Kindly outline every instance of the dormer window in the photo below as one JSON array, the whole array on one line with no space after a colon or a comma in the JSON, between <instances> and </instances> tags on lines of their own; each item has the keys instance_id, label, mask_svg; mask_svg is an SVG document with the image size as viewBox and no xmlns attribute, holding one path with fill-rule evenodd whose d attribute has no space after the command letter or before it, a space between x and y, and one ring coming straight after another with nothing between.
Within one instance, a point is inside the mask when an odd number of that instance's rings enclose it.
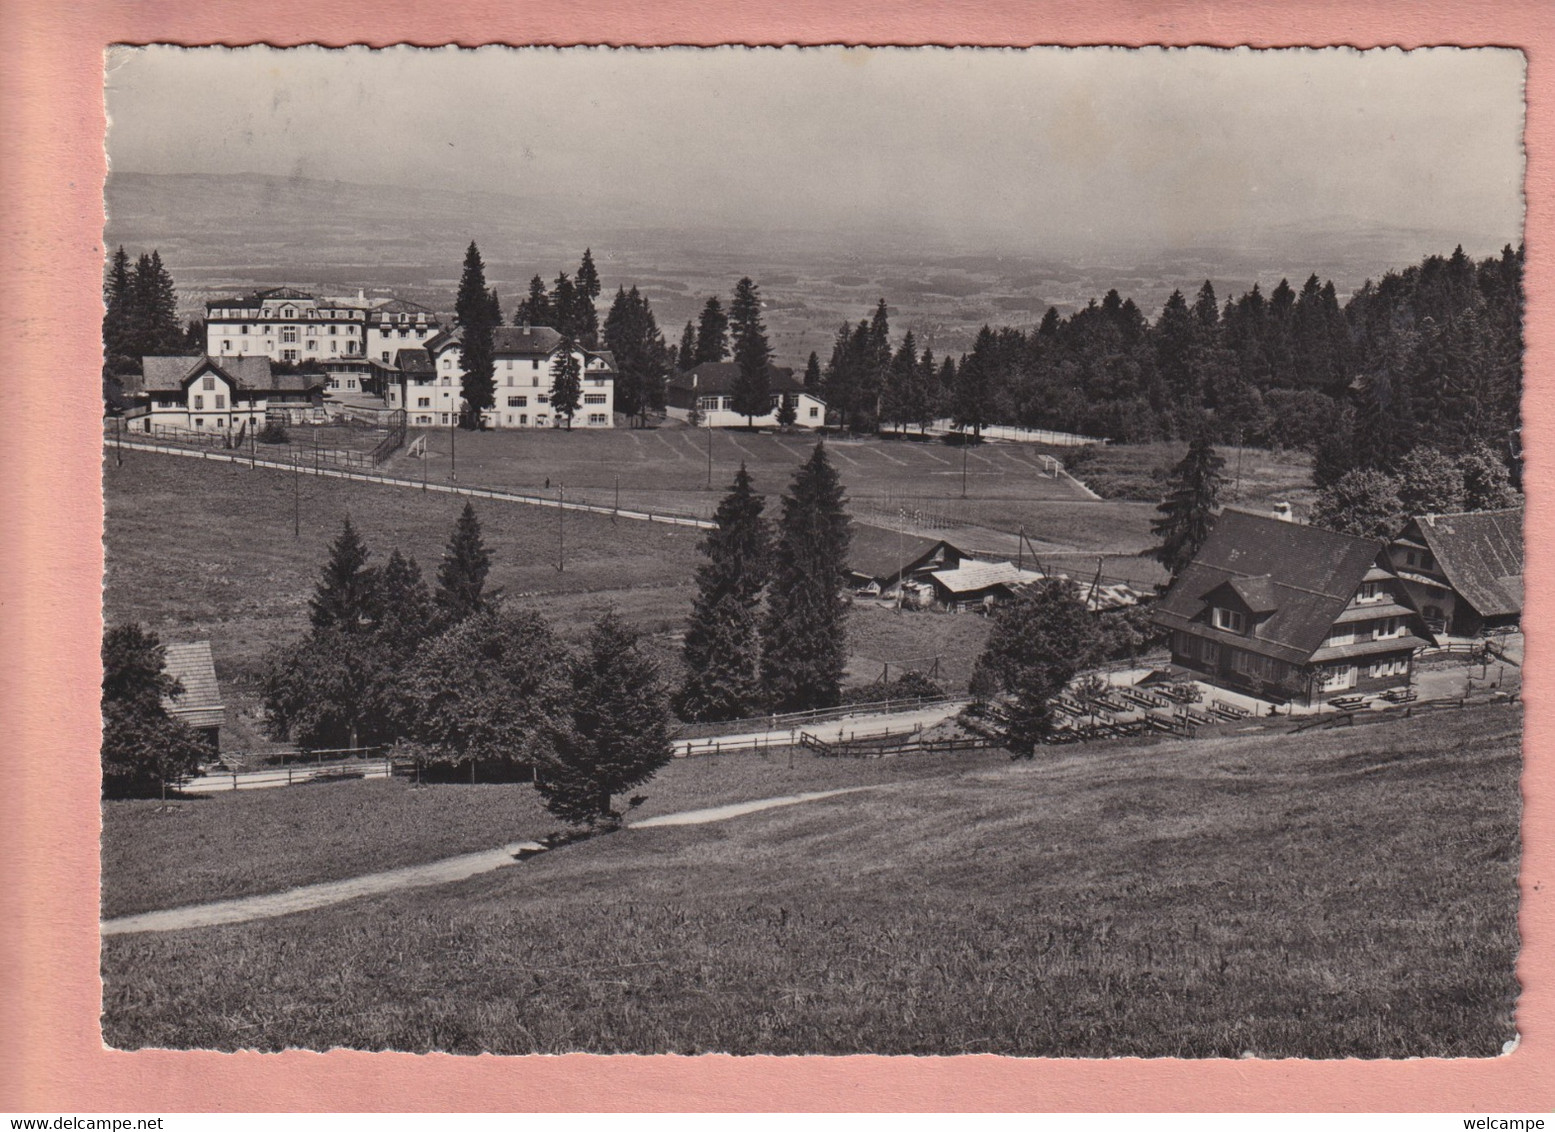
<instances>
[{"instance_id":1,"label":"dormer window","mask_svg":"<svg viewBox=\"0 0 1555 1132\"><path fill-rule=\"evenodd\" d=\"M1213 624L1217 629L1240 634L1246 631L1246 619L1243 611L1224 607L1215 607L1213 611Z\"/></svg>"},{"instance_id":2,"label":"dormer window","mask_svg":"<svg viewBox=\"0 0 1555 1132\"><path fill-rule=\"evenodd\" d=\"M1381 601L1386 596L1386 592L1381 582L1366 582L1361 585L1355 599L1357 603L1375 603Z\"/></svg>"}]
</instances>

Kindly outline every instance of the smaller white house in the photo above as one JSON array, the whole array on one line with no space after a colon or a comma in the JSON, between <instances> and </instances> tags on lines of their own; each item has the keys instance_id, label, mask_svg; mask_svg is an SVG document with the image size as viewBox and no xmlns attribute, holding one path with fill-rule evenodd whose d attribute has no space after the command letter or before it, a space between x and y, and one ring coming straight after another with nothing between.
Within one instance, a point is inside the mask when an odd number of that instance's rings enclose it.
<instances>
[{"instance_id":1,"label":"smaller white house","mask_svg":"<svg viewBox=\"0 0 1555 1132\"><path fill-rule=\"evenodd\" d=\"M495 327L493 331L493 348L495 392L494 405L483 413L485 427L494 429L562 427L568 423L551 408L550 396L554 379L554 366L563 349L564 338L550 327L524 325ZM462 365L462 328L457 326L426 343L430 374L419 373L402 384L409 425L450 425L459 409L464 371ZM574 344L571 351L580 368L581 397L570 424L575 428L610 428L614 423L615 363L609 351L588 350Z\"/></svg>"},{"instance_id":2,"label":"smaller white house","mask_svg":"<svg viewBox=\"0 0 1555 1132\"><path fill-rule=\"evenodd\" d=\"M797 427L818 428L825 426L826 404L795 379L791 367L768 366L770 409L749 419L733 410L733 394L739 371L737 364L730 362L703 363L670 379L666 391L667 416L680 420L688 420L694 407L700 414L702 424L708 427L743 427L749 424L761 427L777 427L779 406L787 398L795 407L795 423Z\"/></svg>"},{"instance_id":3,"label":"smaller white house","mask_svg":"<svg viewBox=\"0 0 1555 1132\"><path fill-rule=\"evenodd\" d=\"M213 358L207 355L143 357L141 375L123 378L126 394L134 406L125 413L132 430L154 434L159 427L208 432L230 432L242 427L260 427L269 417L294 421L309 416L322 402L324 378L321 373L274 373L269 358L262 356Z\"/></svg>"}]
</instances>

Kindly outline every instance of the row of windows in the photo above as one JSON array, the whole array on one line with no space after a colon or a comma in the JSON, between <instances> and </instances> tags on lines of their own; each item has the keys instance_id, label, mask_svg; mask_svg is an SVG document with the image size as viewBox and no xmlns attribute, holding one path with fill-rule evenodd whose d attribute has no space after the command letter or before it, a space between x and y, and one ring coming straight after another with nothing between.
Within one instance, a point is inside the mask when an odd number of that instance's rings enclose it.
<instances>
[{"instance_id":1,"label":"row of windows","mask_svg":"<svg viewBox=\"0 0 1555 1132\"><path fill-rule=\"evenodd\" d=\"M201 394L194 394L192 397L192 409L199 412L205 408L205 397ZM223 411L226 407L226 398L224 394L215 394L212 408Z\"/></svg>"},{"instance_id":2,"label":"row of windows","mask_svg":"<svg viewBox=\"0 0 1555 1132\"><path fill-rule=\"evenodd\" d=\"M1407 631L1407 623L1403 618L1395 616L1368 622L1360 622L1336 626L1331 629L1324 641L1324 646L1328 647L1351 644L1360 641L1392 639L1405 635Z\"/></svg>"},{"instance_id":3,"label":"row of windows","mask_svg":"<svg viewBox=\"0 0 1555 1132\"><path fill-rule=\"evenodd\" d=\"M229 354L233 352L233 341L225 338L221 342L220 353ZM348 342L344 353L348 355L358 354L360 350L360 343ZM318 340L306 340L305 349L312 351L318 351ZM243 339L237 353L249 354L249 342ZM330 340L329 347L331 354L340 353L339 344ZM288 360L295 360L297 350L282 351L290 356ZM283 335L282 341L296 343L295 336L288 338ZM266 342L266 348L273 348L272 342ZM385 361L390 360L386 351L383 356Z\"/></svg>"}]
</instances>

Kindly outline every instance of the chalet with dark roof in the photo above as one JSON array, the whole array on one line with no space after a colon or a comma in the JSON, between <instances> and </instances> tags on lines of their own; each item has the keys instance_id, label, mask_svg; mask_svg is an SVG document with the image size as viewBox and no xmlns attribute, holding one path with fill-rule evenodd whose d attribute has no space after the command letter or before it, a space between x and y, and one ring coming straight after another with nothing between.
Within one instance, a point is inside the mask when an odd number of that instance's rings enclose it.
<instances>
[{"instance_id":1,"label":"chalet with dark roof","mask_svg":"<svg viewBox=\"0 0 1555 1132\"><path fill-rule=\"evenodd\" d=\"M122 378L125 394L134 406L125 414L131 430L154 434L159 427L207 432L227 432L261 426L269 419L302 420L321 405L325 379L322 372L275 371L268 358L261 356L214 358L207 355L149 356L142 358L142 374Z\"/></svg>"},{"instance_id":2,"label":"chalet with dark roof","mask_svg":"<svg viewBox=\"0 0 1555 1132\"><path fill-rule=\"evenodd\" d=\"M1523 510L1519 508L1490 511L1416 516L1389 545L1388 554L1393 568L1428 629L1439 640L1450 636L1473 637L1495 630L1515 627L1520 623L1523 599Z\"/></svg>"},{"instance_id":3,"label":"chalet with dark roof","mask_svg":"<svg viewBox=\"0 0 1555 1132\"><path fill-rule=\"evenodd\" d=\"M705 362L688 371L672 376L666 388L667 415L680 420L688 420L694 408L700 415L702 424L707 427L743 427L749 424L762 427L776 427L779 407L786 398L794 405L796 426L820 429L825 423L825 403L795 378L791 368L769 365L767 375L770 397L770 410L750 419L733 411L733 395L739 372L737 364L730 362Z\"/></svg>"},{"instance_id":4,"label":"chalet with dark roof","mask_svg":"<svg viewBox=\"0 0 1555 1132\"><path fill-rule=\"evenodd\" d=\"M1169 631L1173 662L1205 681L1272 700L1295 700L1309 704L1349 692L1378 692L1410 683L1415 650L1432 643L1399 578L1391 571L1385 543L1241 511L1222 511L1203 547L1155 606L1153 620Z\"/></svg>"}]
</instances>

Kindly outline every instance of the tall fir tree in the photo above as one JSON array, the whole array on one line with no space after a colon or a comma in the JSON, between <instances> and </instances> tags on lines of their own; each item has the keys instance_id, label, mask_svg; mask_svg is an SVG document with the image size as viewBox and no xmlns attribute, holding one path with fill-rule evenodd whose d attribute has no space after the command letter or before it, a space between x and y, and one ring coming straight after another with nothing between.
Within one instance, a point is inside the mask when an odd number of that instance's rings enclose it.
<instances>
[{"instance_id":1,"label":"tall fir tree","mask_svg":"<svg viewBox=\"0 0 1555 1132\"><path fill-rule=\"evenodd\" d=\"M850 536L842 483L826 454L824 444L818 442L810 458L799 468L783 501L762 637L761 679L772 711L781 712L831 707L838 703L846 655L846 605L843 592Z\"/></svg>"},{"instance_id":2,"label":"tall fir tree","mask_svg":"<svg viewBox=\"0 0 1555 1132\"><path fill-rule=\"evenodd\" d=\"M582 390L582 370L575 342L564 336L553 357L551 368L552 383L549 396L552 411L565 422L565 427L569 432L573 418L581 406Z\"/></svg>"},{"instance_id":3,"label":"tall fir tree","mask_svg":"<svg viewBox=\"0 0 1555 1132\"><path fill-rule=\"evenodd\" d=\"M328 558L309 604L310 622L314 630L336 630L347 633L361 632L372 625L374 619L376 578L374 569L367 565L370 553L347 516L344 520L341 531L331 545Z\"/></svg>"},{"instance_id":4,"label":"tall fir tree","mask_svg":"<svg viewBox=\"0 0 1555 1132\"><path fill-rule=\"evenodd\" d=\"M514 308L513 325L553 326L555 315L550 296L542 277L536 273L531 279L527 296Z\"/></svg>"},{"instance_id":5,"label":"tall fir tree","mask_svg":"<svg viewBox=\"0 0 1555 1132\"><path fill-rule=\"evenodd\" d=\"M604 346L614 355L617 371L615 409L642 424L646 424L647 413L664 408L664 384L669 372L670 356L649 303L635 285L629 291L619 288L604 325Z\"/></svg>"},{"instance_id":6,"label":"tall fir tree","mask_svg":"<svg viewBox=\"0 0 1555 1132\"><path fill-rule=\"evenodd\" d=\"M803 379L804 389L808 392L819 395L822 385L822 371L817 353L812 350L807 361Z\"/></svg>"},{"instance_id":7,"label":"tall fir tree","mask_svg":"<svg viewBox=\"0 0 1555 1132\"><path fill-rule=\"evenodd\" d=\"M456 304L456 317L461 328L460 351L463 374L461 385L463 405L459 414L459 425L467 430L484 427L484 410L492 408L495 402L495 366L493 340L494 298L486 283L483 262L477 246L473 240L467 249Z\"/></svg>"},{"instance_id":8,"label":"tall fir tree","mask_svg":"<svg viewBox=\"0 0 1555 1132\"><path fill-rule=\"evenodd\" d=\"M717 296L709 297L699 316L694 364L723 361L729 356L728 343L728 319Z\"/></svg>"},{"instance_id":9,"label":"tall fir tree","mask_svg":"<svg viewBox=\"0 0 1555 1132\"><path fill-rule=\"evenodd\" d=\"M771 410L770 361L771 352L761 314L761 303L758 286L746 276L737 285L730 309L729 322L737 371L731 392L731 406L734 412L747 417L747 427L751 427L755 416L766 416Z\"/></svg>"},{"instance_id":10,"label":"tall fir tree","mask_svg":"<svg viewBox=\"0 0 1555 1132\"><path fill-rule=\"evenodd\" d=\"M1152 533L1162 540L1152 554L1175 577L1191 561L1207 538L1219 505L1220 492L1224 482L1224 460L1214 449L1207 438L1201 436L1191 442L1184 458L1173 470L1167 495L1157 509L1162 517L1152 522Z\"/></svg>"},{"instance_id":11,"label":"tall fir tree","mask_svg":"<svg viewBox=\"0 0 1555 1132\"><path fill-rule=\"evenodd\" d=\"M697 352L697 338L696 329L693 322L688 319L679 342L676 358L676 369L681 372L686 372L698 365Z\"/></svg>"},{"instance_id":12,"label":"tall fir tree","mask_svg":"<svg viewBox=\"0 0 1555 1132\"><path fill-rule=\"evenodd\" d=\"M585 248L576 276L576 282L579 293L592 305L601 295L601 285L597 270L590 249Z\"/></svg>"},{"instance_id":13,"label":"tall fir tree","mask_svg":"<svg viewBox=\"0 0 1555 1132\"><path fill-rule=\"evenodd\" d=\"M757 494L743 462L728 493L721 501L714 515L714 526L700 545L704 560L696 572L697 589L683 645L685 681L676 698L677 712L690 721L735 719L754 714L761 706L759 621L758 606L771 570L771 547L762 497Z\"/></svg>"},{"instance_id":14,"label":"tall fir tree","mask_svg":"<svg viewBox=\"0 0 1555 1132\"><path fill-rule=\"evenodd\" d=\"M996 337L986 324L980 330L971 353L956 367L952 401L952 417L957 426L964 429L971 428L974 438L981 439L981 429L993 419L993 378L994 354L997 348Z\"/></svg>"},{"instance_id":15,"label":"tall fir tree","mask_svg":"<svg viewBox=\"0 0 1555 1132\"><path fill-rule=\"evenodd\" d=\"M140 360L130 356L131 342L131 325L133 301L131 268L124 248L121 244L113 257L105 279L103 296L105 309L103 324L104 374L125 371Z\"/></svg>"},{"instance_id":16,"label":"tall fir tree","mask_svg":"<svg viewBox=\"0 0 1555 1132\"><path fill-rule=\"evenodd\" d=\"M569 823L614 826L622 816L614 807L614 796L645 784L672 759L674 750L668 701L656 662L642 647L640 634L626 626L615 613L607 611L592 626L584 653L573 663L573 742L559 748L556 757L545 764L535 784L551 812Z\"/></svg>"},{"instance_id":17,"label":"tall fir tree","mask_svg":"<svg viewBox=\"0 0 1555 1132\"><path fill-rule=\"evenodd\" d=\"M490 567L490 555L484 545L481 526L472 504L466 501L444 551L438 570L435 603L439 620L444 627L454 625L479 612L492 602L492 595L485 593L485 583Z\"/></svg>"},{"instance_id":18,"label":"tall fir tree","mask_svg":"<svg viewBox=\"0 0 1555 1132\"><path fill-rule=\"evenodd\" d=\"M191 728L168 712L165 700L175 702L184 690L181 682L165 672L165 649L156 634L134 624L106 628L100 649L103 672L101 703L103 729L100 755L104 795L111 797L164 794L168 785L177 785L197 772L200 763L215 753Z\"/></svg>"},{"instance_id":19,"label":"tall fir tree","mask_svg":"<svg viewBox=\"0 0 1555 1132\"><path fill-rule=\"evenodd\" d=\"M881 425L891 424L899 433L909 424L922 419L922 390L919 384L919 363L914 336L909 329L891 362L881 402Z\"/></svg>"}]
</instances>

